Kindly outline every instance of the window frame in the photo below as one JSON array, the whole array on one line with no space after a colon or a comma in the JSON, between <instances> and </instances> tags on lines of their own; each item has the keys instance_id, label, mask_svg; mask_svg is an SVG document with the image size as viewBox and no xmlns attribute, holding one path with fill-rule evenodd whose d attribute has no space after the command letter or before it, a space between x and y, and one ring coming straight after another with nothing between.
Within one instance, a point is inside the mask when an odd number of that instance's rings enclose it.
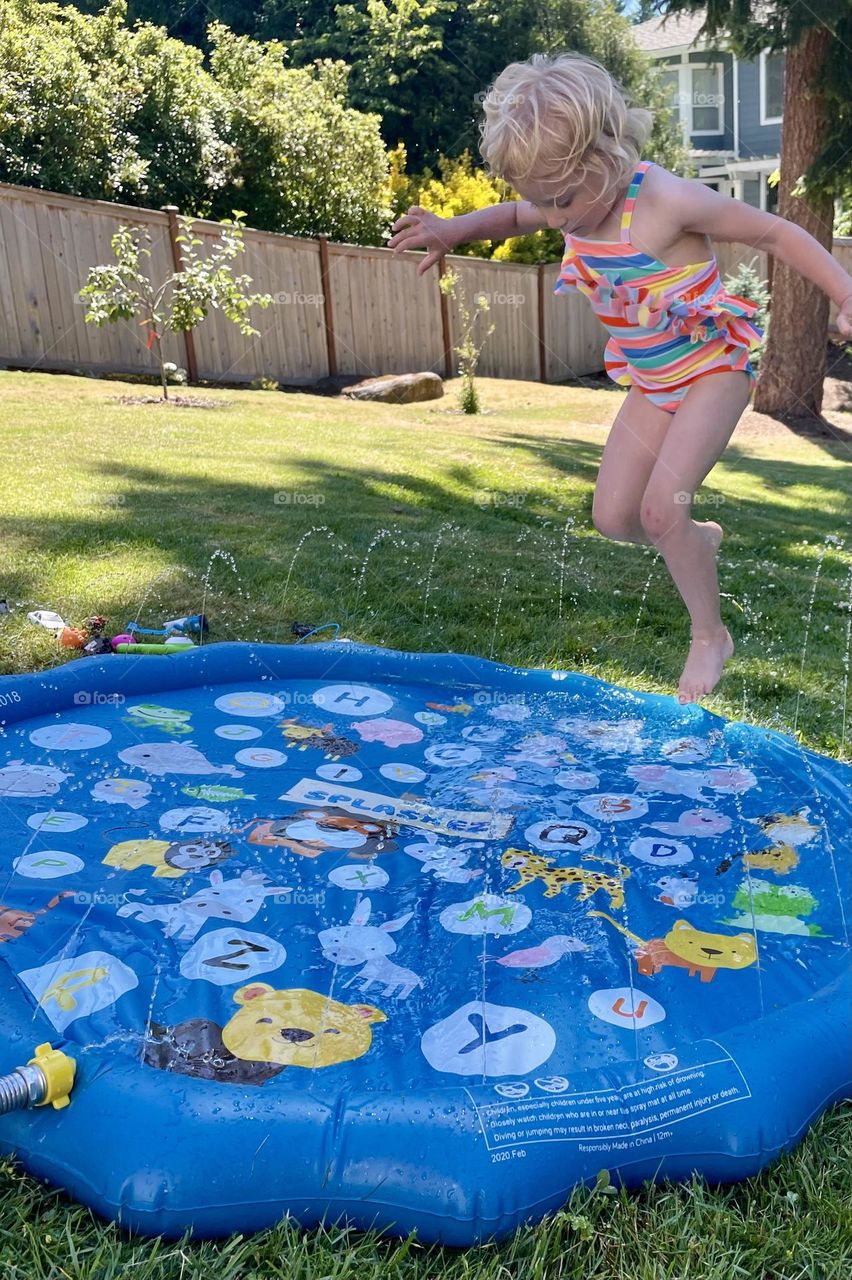
<instances>
[{"instance_id":1,"label":"window frame","mask_svg":"<svg viewBox=\"0 0 852 1280\"><path fill-rule=\"evenodd\" d=\"M675 106L676 118L687 146L691 138L724 136L725 132L725 109L724 62L720 59L714 60L709 56L702 62L691 62L687 60L687 53L681 52L680 61L659 62L657 71L673 73L677 76L677 102ZM695 109L693 75L695 70L716 71L717 127L708 129L694 129ZM710 109L703 103L699 109Z\"/></svg>"},{"instance_id":2,"label":"window frame","mask_svg":"<svg viewBox=\"0 0 852 1280\"><path fill-rule=\"evenodd\" d=\"M776 116L767 116L766 111L766 97L767 81L766 62L768 57L782 57L784 61L784 70L786 74L786 59L783 51L769 51L765 49L760 52L759 65L759 100L760 122L761 126L779 124L783 122L783 79L782 83L782 100L781 113Z\"/></svg>"},{"instance_id":3,"label":"window frame","mask_svg":"<svg viewBox=\"0 0 852 1280\"><path fill-rule=\"evenodd\" d=\"M724 65L722 61L708 61L704 63L686 63L689 73L689 135L696 137L718 136L725 134L724 109L725 105L724 82ZM717 112L717 127L709 129L694 129L694 114L696 109L693 74L695 70L716 70L717 96L718 100L716 108ZM703 105L698 109L709 110L709 106Z\"/></svg>"}]
</instances>

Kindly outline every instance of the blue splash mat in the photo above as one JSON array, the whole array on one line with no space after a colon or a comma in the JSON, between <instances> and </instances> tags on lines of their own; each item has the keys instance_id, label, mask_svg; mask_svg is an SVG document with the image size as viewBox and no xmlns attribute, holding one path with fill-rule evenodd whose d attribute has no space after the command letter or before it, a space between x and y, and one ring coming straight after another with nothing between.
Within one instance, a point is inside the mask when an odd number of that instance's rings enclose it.
<instances>
[{"instance_id":1,"label":"blue splash mat","mask_svg":"<svg viewBox=\"0 0 852 1280\"><path fill-rule=\"evenodd\" d=\"M302 647L223 643L172 656L84 658L50 672L0 680L0 797L3 815L0 907L0 1071L25 1063L40 1040L64 1047L79 1063L71 1105L0 1117L0 1148L99 1212L142 1232L212 1236L263 1229L288 1212L305 1225L345 1216L356 1225L458 1245L503 1235L560 1207L572 1188L605 1170L629 1186L650 1178L742 1179L793 1145L822 1110L852 1093L849 911L852 900L852 768L802 748L790 737L574 673L521 669L462 655L404 653L340 642Z\"/></svg>"}]
</instances>

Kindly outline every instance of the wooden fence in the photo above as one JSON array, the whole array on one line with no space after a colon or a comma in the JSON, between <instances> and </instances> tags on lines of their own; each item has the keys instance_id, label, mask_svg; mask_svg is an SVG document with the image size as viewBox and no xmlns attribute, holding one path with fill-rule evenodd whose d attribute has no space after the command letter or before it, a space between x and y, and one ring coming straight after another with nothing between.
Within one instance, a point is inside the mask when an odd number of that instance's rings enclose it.
<instances>
[{"instance_id":1,"label":"wooden fence","mask_svg":"<svg viewBox=\"0 0 852 1280\"><path fill-rule=\"evenodd\" d=\"M307 385L329 374L369 375L429 369L450 377L458 368L453 348L461 339L456 301L439 290L439 268L417 275L421 254L303 238L246 229L237 269L253 277L253 289L273 295L274 305L252 316L260 337L247 337L215 311L189 336L169 334L164 340L165 357L187 368L191 379L246 383L263 377L294 385ZM0 364L34 369L153 374L158 366L145 341L145 330L132 321L98 327L86 322L78 293L92 266L112 261L111 238L121 224L144 227L150 235L149 275L158 282L180 264L176 213L82 199L0 183ZM559 264L523 265L448 254L439 267L458 271L468 299L485 293L495 330L485 346L479 369L483 375L551 382L602 370L605 334L582 295L553 295ZM767 255L744 247L721 244L715 247L723 276L741 261L754 261L762 278L767 274ZM835 254L849 270L852 265L852 238L835 242ZM218 223L197 221L193 228L202 241L218 238Z\"/></svg>"}]
</instances>

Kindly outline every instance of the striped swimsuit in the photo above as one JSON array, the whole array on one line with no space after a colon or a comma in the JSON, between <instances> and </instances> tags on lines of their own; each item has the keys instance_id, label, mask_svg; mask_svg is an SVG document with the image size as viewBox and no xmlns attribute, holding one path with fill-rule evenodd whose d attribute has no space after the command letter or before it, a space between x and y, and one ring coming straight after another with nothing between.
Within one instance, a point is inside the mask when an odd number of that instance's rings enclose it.
<instances>
[{"instance_id":1,"label":"striped swimsuit","mask_svg":"<svg viewBox=\"0 0 852 1280\"><path fill-rule=\"evenodd\" d=\"M637 194L651 162L641 161L634 173L623 208L619 241L590 241L564 233L566 249L554 293L580 291L588 296L593 309L610 335L603 359L610 378L622 387L635 386L660 408L673 414L696 379L718 371L741 370L756 378L749 359L752 349L760 343L764 333L748 319L757 311L757 305L724 290L715 259L680 267L669 267L631 245L629 235Z\"/></svg>"}]
</instances>

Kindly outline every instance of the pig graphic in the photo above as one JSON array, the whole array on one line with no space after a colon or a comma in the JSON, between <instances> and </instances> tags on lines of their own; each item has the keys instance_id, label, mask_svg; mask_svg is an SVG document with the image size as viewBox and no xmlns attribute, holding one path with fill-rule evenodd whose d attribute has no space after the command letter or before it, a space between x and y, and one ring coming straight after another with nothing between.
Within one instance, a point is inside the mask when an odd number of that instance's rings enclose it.
<instances>
[{"instance_id":1,"label":"pig graphic","mask_svg":"<svg viewBox=\"0 0 852 1280\"><path fill-rule=\"evenodd\" d=\"M751 771L746 768L722 766L704 770L688 769L679 770L667 765L652 764L628 766L626 774L638 782L640 790L647 790L683 796L700 801L705 799L703 792L706 788L728 793L740 793L757 785L757 779Z\"/></svg>"},{"instance_id":2,"label":"pig graphic","mask_svg":"<svg viewBox=\"0 0 852 1280\"><path fill-rule=\"evenodd\" d=\"M674 822L657 822L648 824L654 829L673 836L704 837L713 837L722 833L730 828L731 820L725 815L709 808L698 808L690 810L684 810Z\"/></svg>"}]
</instances>

